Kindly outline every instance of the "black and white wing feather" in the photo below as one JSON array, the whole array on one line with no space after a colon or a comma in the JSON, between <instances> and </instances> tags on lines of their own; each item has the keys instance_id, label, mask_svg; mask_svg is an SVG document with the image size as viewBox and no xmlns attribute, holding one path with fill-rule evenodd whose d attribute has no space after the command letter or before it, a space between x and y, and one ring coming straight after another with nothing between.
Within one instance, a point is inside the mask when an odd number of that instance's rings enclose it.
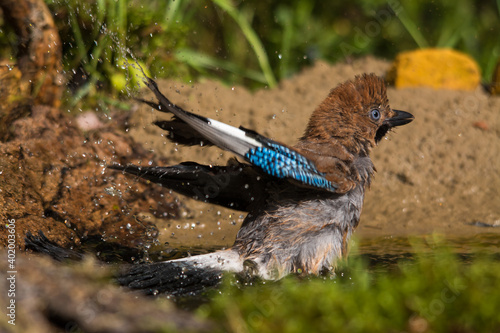
<instances>
[{"instance_id":1,"label":"black and white wing feather","mask_svg":"<svg viewBox=\"0 0 500 333\"><path fill-rule=\"evenodd\" d=\"M175 139L178 130L178 137L186 138L188 131L184 123L190 127L196 132L185 142L198 142L204 138L214 145L234 153L273 177L291 179L303 185L334 192L338 187L325 178L325 174L317 169L313 161L308 159L292 148L265 137L256 132L242 127L237 128L215 120L186 111L175 105L160 92L155 81L150 78L146 78L145 84L153 91L160 104L147 103L161 111L174 114L174 119L169 122L156 122L159 126L170 131Z\"/></svg>"}]
</instances>

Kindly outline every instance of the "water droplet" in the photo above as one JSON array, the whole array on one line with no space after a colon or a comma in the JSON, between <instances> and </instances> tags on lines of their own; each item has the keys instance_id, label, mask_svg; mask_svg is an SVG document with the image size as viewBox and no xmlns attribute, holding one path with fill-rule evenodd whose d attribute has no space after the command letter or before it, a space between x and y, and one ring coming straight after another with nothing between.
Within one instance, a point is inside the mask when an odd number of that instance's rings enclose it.
<instances>
[{"instance_id":1,"label":"water droplet","mask_svg":"<svg viewBox=\"0 0 500 333\"><path fill-rule=\"evenodd\" d=\"M107 187L109 188L104 188L105 193L106 193L112 196L116 196L121 197L122 195L121 191L113 187Z\"/></svg>"}]
</instances>

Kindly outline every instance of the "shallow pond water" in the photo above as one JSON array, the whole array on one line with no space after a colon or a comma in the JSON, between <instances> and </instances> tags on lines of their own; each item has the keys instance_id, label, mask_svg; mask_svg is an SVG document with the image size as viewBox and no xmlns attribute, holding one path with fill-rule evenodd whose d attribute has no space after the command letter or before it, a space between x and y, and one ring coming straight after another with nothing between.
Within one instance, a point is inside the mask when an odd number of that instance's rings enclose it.
<instances>
[{"instance_id":1,"label":"shallow pond water","mask_svg":"<svg viewBox=\"0 0 500 333\"><path fill-rule=\"evenodd\" d=\"M374 279L385 275L399 272L402 266L416 264L423 259L430 260L436 260L445 252L454 254L458 264L467 267L478 257L488 258L500 264L500 237L494 233L484 233L468 237L450 237L446 238L436 235L405 237L383 237L367 239L354 239L351 243L351 250L347 261L341 263L334 278L345 284L345 280L355 279L358 274L368 274ZM142 253L131 253L115 248L101 249L99 255L102 259L111 258L113 262L134 262L139 263L164 261L202 254L224 249L220 246L208 246L174 247L164 243L151 246L148 250ZM205 290L202 294L173 297L166 295L158 295L175 300L179 306L185 309L193 310L210 301L211 288ZM238 282L238 288L244 288L249 284L255 287L267 285L264 281L250 281L238 276L234 277Z\"/></svg>"},{"instance_id":2,"label":"shallow pond water","mask_svg":"<svg viewBox=\"0 0 500 333\"><path fill-rule=\"evenodd\" d=\"M421 254L432 256L434 249L438 248L447 247L453 252L461 256L465 259L469 256L477 254L493 255L500 255L500 235L493 233L483 233L467 237L459 236L445 237L438 235L432 235L401 237L383 237L364 239L354 239L351 243L351 247L349 258L356 257L361 257L368 261L371 266L390 267L397 264L401 260L411 260L417 251ZM153 262L176 259L184 257L213 252L227 248L223 246L177 246L172 248L168 245L153 245L147 252L148 261Z\"/></svg>"}]
</instances>

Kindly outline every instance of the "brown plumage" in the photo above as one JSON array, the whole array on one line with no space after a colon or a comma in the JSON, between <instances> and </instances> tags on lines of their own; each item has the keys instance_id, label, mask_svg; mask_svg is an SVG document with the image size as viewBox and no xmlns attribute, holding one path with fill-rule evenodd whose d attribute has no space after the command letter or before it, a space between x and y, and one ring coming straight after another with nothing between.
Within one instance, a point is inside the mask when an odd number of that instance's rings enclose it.
<instances>
[{"instance_id":1,"label":"brown plumage","mask_svg":"<svg viewBox=\"0 0 500 333\"><path fill-rule=\"evenodd\" d=\"M348 81L333 89L328 96L316 109L313 113L304 134L296 146L297 150L310 159L314 161L319 170L326 173L326 178L339 185L338 193L345 193L353 188L361 179L359 172L353 165L355 156L368 156L370 151L385 134L389 128L383 125L385 120L395 116L395 112L391 110L386 93L386 88L383 80L373 74L356 77L353 81ZM377 122L370 118L369 111L374 109L379 110L381 117Z\"/></svg>"}]
</instances>

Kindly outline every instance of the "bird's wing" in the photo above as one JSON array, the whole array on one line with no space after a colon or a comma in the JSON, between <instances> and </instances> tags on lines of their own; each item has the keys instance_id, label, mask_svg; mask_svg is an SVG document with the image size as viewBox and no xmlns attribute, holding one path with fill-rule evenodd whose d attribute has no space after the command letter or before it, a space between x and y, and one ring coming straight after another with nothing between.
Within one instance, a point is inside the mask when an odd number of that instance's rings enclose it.
<instances>
[{"instance_id":1,"label":"bird's wing","mask_svg":"<svg viewBox=\"0 0 500 333\"><path fill-rule=\"evenodd\" d=\"M188 146L210 146L214 144L206 139L207 138L197 131L193 131L192 126L175 115L170 120L164 121L155 121L154 124L170 133L166 138L173 142ZM184 110L176 106L165 97L165 102L169 103L166 108L160 104L145 100L141 98L136 98L137 101L144 103L161 112L170 112L168 108L173 107L188 114L195 115Z\"/></svg>"},{"instance_id":2,"label":"bird's wing","mask_svg":"<svg viewBox=\"0 0 500 333\"><path fill-rule=\"evenodd\" d=\"M174 104L160 92L155 81L147 77L145 82L149 89L152 90L159 102L159 106L158 110L162 112L172 113L179 119L186 123L199 134L197 137L202 137L221 148L232 152L243 157L248 150L261 145L254 139L247 136L243 130L234 127L215 120L186 111Z\"/></svg>"},{"instance_id":3,"label":"bird's wing","mask_svg":"<svg viewBox=\"0 0 500 333\"><path fill-rule=\"evenodd\" d=\"M237 128L215 120L188 112L175 105L160 92L155 81L147 77L145 82L149 89L152 90L160 104L149 104L155 106L159 111L175 114L174 118L170 124L160 123L166 126L175 137L176 133L181 137L186 138L187 128L180 125L182 121L191 127L197 134L191 134L191 143L204 138L220 148L230 151L243 158L248 162L259 168L265 173L274 177L288 179L305 186L335 192L338 187L325 177L325 173L319 171L313 162L292 148L265 137L256 132L242 127Z\"/></svg>"},{"instance_id":4,"label":"bird's wing","mask_svg":"<svg viewBox=\"0 0 500 333\"><path fill-rule=\"evenodd\" d=\"M119 170L129 173L162 185L179 193L204 202L215 204L242 211L250 211L251 207L267 197L266 188L268 180L259 173L251 166L247 164L238 163L236 160L232 160L227 166L208 166L199 164L192 162L187 162L172 166L164 167L155 166L151 167L147 167L131 165L112 165L107 167L112 169Z\"/></svg>"}]
</instances>

